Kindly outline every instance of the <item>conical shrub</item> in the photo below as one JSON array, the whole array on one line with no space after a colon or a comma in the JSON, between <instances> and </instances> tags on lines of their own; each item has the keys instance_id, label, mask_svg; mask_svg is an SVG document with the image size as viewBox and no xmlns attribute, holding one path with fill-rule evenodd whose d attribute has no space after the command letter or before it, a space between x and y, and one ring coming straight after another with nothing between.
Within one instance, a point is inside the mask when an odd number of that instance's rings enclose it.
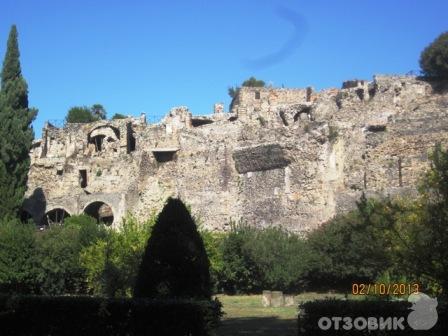
<instances>
[{"instance_id":1,"label":"conical shrub","mask_svg":"<svg viewBox=\"0 0 448 336\"><path fill-rule=\"evenodd\" d=\"M188 210L181 200L170 198L159 215L147 244L140 267L134 290L134 297L165 298L190 298L209 299L211 295L211 286L209 268L209 262L202 239L198 231L195 223Z\"/></svg>"}]
</instances>

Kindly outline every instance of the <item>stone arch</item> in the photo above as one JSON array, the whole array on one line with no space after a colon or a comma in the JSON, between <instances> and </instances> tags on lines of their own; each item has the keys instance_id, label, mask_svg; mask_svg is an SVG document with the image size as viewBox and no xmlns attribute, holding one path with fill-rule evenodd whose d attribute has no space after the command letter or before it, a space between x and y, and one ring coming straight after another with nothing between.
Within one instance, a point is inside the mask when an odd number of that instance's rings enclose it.
<instances>
[{"instance_id":1,"label":"stone arch","mask_svg":"<svg viewBox=\"0 0 448 336\"><path fill-rule=\"evenodd\" d=\"M95 200L87 204L83 210L83 213L92 217L96 219L98 223L103 223L108 226L113 224L114 220L114 212L112 206L105 202L99 200Z\"/></svg>"},{"instance_id":2,"label":"stone arch","mask_svg":"<svg viewBox=\"0 0 448 336\"><path fill-rule=\"evenodd\" d=\"M46 210L44 215L41 221L40 225L45 227L48 226L55 225L55 224L59 225L63 224L65 219L71 216L71 215L64 207L60 206L56 206Z\"/></svg>"},{"instance_id":3,"label":"stone arch","mask_svg":"<svg viewBox=\"0 0 448 336\"><path fill-rule=\"evenodd\" d=\"M88 144L93 144L96 152L100 152L108 148L107 144L112 143L118 143L120 139L120 130L113 126L108 124L97 126L91 130L88 134L88 139L87 137Z\"/></svg>"}]
</instances>

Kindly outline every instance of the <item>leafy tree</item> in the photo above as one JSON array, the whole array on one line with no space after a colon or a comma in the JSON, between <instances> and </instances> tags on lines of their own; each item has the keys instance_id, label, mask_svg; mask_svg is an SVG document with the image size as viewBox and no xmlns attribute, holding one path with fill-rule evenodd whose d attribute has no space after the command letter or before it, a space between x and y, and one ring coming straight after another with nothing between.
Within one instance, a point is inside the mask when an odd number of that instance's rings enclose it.
<instances>
[{"instance_id":1,"label":"leafy tree","mask_svg":"<svg viewBox=\"0 0 448 336\"><path fill-rule=\"evenodd\" d=\"M251 77L243 82L242 85L244 87L265 87L265 83L263 80L259 80L252 76L253 77Z\"/></svg>"},{"instance_id":2,"label":"leafy tree","mask_svg":"<svg viewBox=\"0 0 448 336\"><path fill-rule=\"evenodd\" d=\"M92 115L99 120L102 120L106 119L106 113L107 115L105 108L100 104L94 104L93 106L92 104L91 111Z\"/></svg>"},{"instance_id":3,"label":"leafy tree","mask_svg":"<svg viewBox=\"0 0 448 336\"><path fill-rule=\"evenodd\" d=\"M381 275L386 270L391 268L393 264L392 257L390 253L393 242L392 235L387 233L394 224L394 219L389 213L388 201L384 202L373 200L368 200L363 196L358 204L358 209L350 213L339 216L309 234L308 243L310 250L310 269L308 278L310 282L322 287L347 289L351 282L360 282L373 281Z\"/></svg>"},{"instance_id":4,"label":"leafy tree","mask_svg":"<svg viewBox=\"0 0 448 336\"><path fill-rule=\"evenodd\" d=\"M87 284L89 289L93 294L100 295L105 295L110 297L121 296L131 296L133 288L146 243L150 235L155 222L155 216L151 216L147 221L139 222L135 217L128 215L123 221L120 230L108 229L107 234L104 238L97 241L93 244L88 246L81 251L80 260L81 266L87 271Z\"/></svg>"},{"instance_id":5,"label":"leafy tree","mask_svg":"<svg viewBox=\"0 0 448 336\"><path fill-rule=\"evenodd\" d=\"M115 113L112 118L112 120L121 119L125 119L128 117L124 115L119 113Z\"/></svg>"},{"instance_id":6,"label":"leafy tree","mask_svg":"<svg viewBox=\"0 0 448 336\"><path fill-rule=\"evenodd\" d=\"M29 170L29 151L34 135L31 124L37 114L37 110L28 108L28 90L26 82L22 76L19 55L17 27L13 25L10 31L1 76L0 107L0 218L7 215L12 216L16 215L21 204L26 187L28 168Z\"/></svg>"},{"instance_id":7,"label":"leafy tree","mask_svg":"<svg viewBox=\"0 0 448 336\"><path fill-rule=\"evenodd\" d=\"M440 289L443 295L447 296L448 282L448 252L447 248L448 242L448 150L444 150L439 143L435 148L431 156L431 167L425 175L422 181L420 188L421 197L416 203L412 219L402 231L398 232L401 236L404 247L400 252L402 252L400 261L415 275L420 278L435 290Z\"/></svg>"},{"instance_id":8,"label":"leafy tree","mask_svg":"<svg viewBox=\"0 0 448 336\"><path fill-rule=\"evenodd\" d=\"M40 281L40 289L42 293L47 295L76 294L80 294L87 293L86 282L86 276L84 268L79 264L79 256L81 251L88 246L93 244L105 235L104 229L97 223L95 219L84 215L70 217L65 220L64 225L53 227L40 233L37 238L37 253L41 272Z\"/></svg>"},{"instance_id":9,"label":"leafy tree","mask_svg":"<svg viewBox=\"0 0 448 336\"><path fill-rule=\"evenodd\" d=\"M420 66L424 74L429 77L433 77L437 78L448 79L448 32L444 32L438 37L428 46L425 48L421 54L420 61Z\"/></svg>"},{"instance_id":10,"label":"leafy tree","mask_svg":"<svg viewBox=\"0 0 448 336\"><path fill-rule=\"evenodd\" d=\"M93 122L99 120L98 116L93 115L91 109L85 106L81 107L77 106L70 108L66 117L66 122L69 123L86 123Z\"/></svg>"},{"instance_id":11,"label":"leafy tree","mask_svg":"<svg viewBox=\"0 0 448 336\"><path fill-rule=\"evenodd\" d=\"M303 290L307 273L308 249L305 240L297 235L285 231L279 228L271 228L259 229L242 224L234 227L230 233L225 237L221 245L223 264L220 274L220 285L225 291L233 293L238 292L254 293L264 289L282 290L287 292Z\"/></svg>"},{"instance_id":12,"label":"leafy tree","mask_svg":"<svg viewBox=\"0 0 448 336\"><path fill-rule=\"evenodd\" d=\"M262 289L262 276L261 271L256 263L245 247L246 243L253 238L255 232L253 228L248 227L244 225L239 225L232 228L232 230L223 241L222 246L223 266L220 281L220 285L226 292L233 293L245 292L246 293L252 293Z\"/></svg>"},{"instance_id":13,"label":"leafy tree","mask_svg":"<svg viewBox=\"0 0 448 336\"><path fill-rule=\"evenodd\" d=\"M169 198L165 206L159 215L148 242L139 271L134 292L134 297L173 298L196 298L209 299L211 295L211 286L209 268L209 263L203 242L193 219L184 204L178 199Z\"/></svg>"},{"instance_id":14,"label":"leafy tree","mask_svg":"<svg viewBox=\"0 0 448 336\"><path fill-rule=\"evenodd\" d=\"M39 276L38 261L35 252L36 248L35 231L34 225L30 224L23 224L16 220L12 220L0 219L0 292L7 293L16 293L27 294L36 292L38 288L38 280Z\"/></svg>"}]
</instances>

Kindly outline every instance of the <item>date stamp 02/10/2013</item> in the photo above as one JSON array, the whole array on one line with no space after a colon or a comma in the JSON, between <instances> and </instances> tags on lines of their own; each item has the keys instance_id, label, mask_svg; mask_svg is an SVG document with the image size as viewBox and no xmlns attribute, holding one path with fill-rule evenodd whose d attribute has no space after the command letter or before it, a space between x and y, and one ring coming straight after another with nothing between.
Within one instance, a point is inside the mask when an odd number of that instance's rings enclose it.
<instances>
[{"instance_id":1,"label":"date stamp 02/10/2013","mask_svg":"<svg viewBox=\"0 0 448 336\"><path fill-rule=\"evenodd\" d=\"M420 285L417 283L352 283L352 295L379 295L390 296L388 295L396 296L409 295L420 292Z\"/></svg>"}]
</instances>

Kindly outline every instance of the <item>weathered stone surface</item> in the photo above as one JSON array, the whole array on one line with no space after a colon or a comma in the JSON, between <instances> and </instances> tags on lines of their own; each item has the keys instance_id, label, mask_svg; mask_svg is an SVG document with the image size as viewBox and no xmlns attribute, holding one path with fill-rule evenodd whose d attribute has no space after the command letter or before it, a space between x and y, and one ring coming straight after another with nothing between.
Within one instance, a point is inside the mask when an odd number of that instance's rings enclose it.
<instances>
[{"instance_id":1,"label":"weathered stone surface","mask_svg":"<svg viewBox=\"0 0 448 336\"><path fill-rule=\"evenodd\" d=\"M262 292L262 303L263 307L270 307L271 305L271 291L266 290Z\"/></svg>"},{"instance_id":2,"label":"weathered stone surface","mask_svg":"<svg viewBox=\"0 0 448 336\"><path fill-rule=\"evenodd\" d=\"M265 144L253 147L239 148L234 151L232 156L235 163L235 167L238 173L243 173L268 170L285 167L289 164L289 160L286 159L282 149L279 144Z\"/></svg>"},{"instance_id":3,"label":"weathered stone surface","mask_svg":"<svg viewBox=\"0 0 448 336\"><path fill-rule=\"evenodd\" d=\"M283 292L279 291L272 291L271 294L271 307L283 307L285 303L284 298Z\"/></svg>"},{"instance_id":4,"label":"weathered stone surface","mask_svg":"<svg viewBox=\"0 0 448 336\"><path fill-rule=\"evenodd\" d=\"M228 230L230 221L243 220L252 225L263 227L275 225L297 232L308 232L340 212L351 210L362 193L377 196L408 194L415 193L415 186L422 173L428 166L428 154L436 142L448 145L448 94L444 83L430 83L406 76L377 76L370 82L358 80L345 83L342 89L330 89L316 92L311 89L255 88L242 87L230 113L223 112L222 104L215 105L213 113L207 116L193 116L186 107L173 108L159 124L147 124L145 116L111 121L100 121L89 124L68 124L63 129L46 124L41 137L32 145L27 197L23 207L37 222L41 222L49 212L55 209L62 209L71 215L96 210L98 217L113 217L113 226L118 227L123 216L129 211L142 220L160 209L168 196L182 197L205 227L214 230Z\"/></svg>"}]
</instances>

